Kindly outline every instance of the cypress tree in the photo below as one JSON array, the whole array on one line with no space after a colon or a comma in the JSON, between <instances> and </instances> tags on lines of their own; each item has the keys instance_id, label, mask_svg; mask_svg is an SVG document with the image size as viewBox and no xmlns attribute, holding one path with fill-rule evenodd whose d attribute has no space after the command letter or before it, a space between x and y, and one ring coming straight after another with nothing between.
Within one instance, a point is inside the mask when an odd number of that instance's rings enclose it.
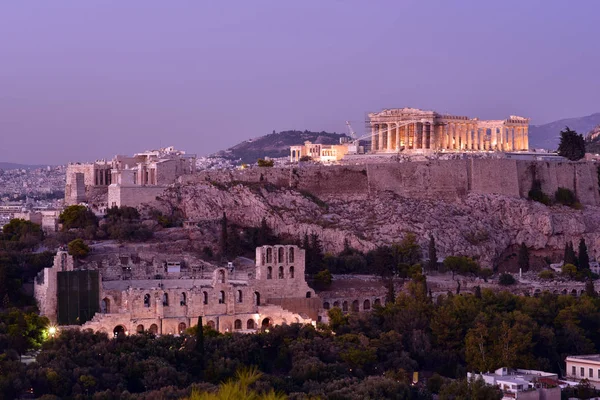
<instances>
[{"instance_id":1,"label":"cypress tree","mask_svg":"<svg viewBox=\"0 0 600 400\"><path fill-rule=\"evenodd\" d=\"M582 238L579 243L578 262L578 266L580 269L584 269L588 270L590 269L589 260L589 256L587 251L587 247L584 239Z\"/></svg>"},{"instance_id":2,"label":"cypress tree","mask_svg":"<svg viewBox=\"0 0 600 400\"><path fill-rule=\"evenodd\" d=\"M565 249L564 258L564 265L568 264L577 265L577 257L574 251L573 244L570 240L566 245Z\"/></svg>"},{"instance_id":3,"label":"cypress tree","mask_svg":"<svg viewBox=\"0 0 600 400\"><path fill-rule=\"evenodd\" d=\"M204 368L204 361L205 355L204 340L202 318L200 315L198 318L196 336L196 344L195 348L198 359L198 366L201 372Z\"/></svg>"},{"instance_id":4,"label":"cypress tree","mask_svg":"<svg viewBox=\"0 0 600 400\"><path fill-rule=\"evenodd\" d=\"M429 247L428 252L429 258L428 265L427 267L429 271L437 270L437 254L435 245L435 241L432 235L430 235Z\"/></svg>"},{"instance_id":5,"label":"cypress tree","mask_svg":"<svg viewBox=\"0 0 600 400\"><path fill-rule=\"evenodd\" d=\"M529 251L527 247L524 243L521 243L519 250L518 257L518 265L520 269L524 272L528 271L530 267L530 262Z\"/></svg>"},{"instance_id":6,"label":"cypress tree","mask_svg":"<svg viewBox=\"0 0 600 400\"><path fill-rule=\"evenodd\" d=\"M586 282L585 288L585 292L588 296L592 297L596 297L597 295L595 290L594 281L590 278L588 278Z\"/></svg>"}]
</instances>

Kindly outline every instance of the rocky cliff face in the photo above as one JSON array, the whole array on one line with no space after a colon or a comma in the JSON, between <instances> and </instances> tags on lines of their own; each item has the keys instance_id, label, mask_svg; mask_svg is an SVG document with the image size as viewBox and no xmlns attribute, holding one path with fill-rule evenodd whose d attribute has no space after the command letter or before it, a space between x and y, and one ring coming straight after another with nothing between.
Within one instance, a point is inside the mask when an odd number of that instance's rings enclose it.
<instances>
[{"instance_id":1,"label":"rocky cliff face","mask_svg":"<svg viewBox=\"0 0 600 400\"><path fill-rule=\"evenodd\" d=\"M492 267L502 263L508 250L522 242L541 255L562 254L566 241L572 240L575 244L582 236L587 241L590 258L595 258L600 247L600 208L591 206L579 211L559 206L547 207L541 204L522 199L498 195L469 194L454 200L438 200L409 198L387 191L372 193L366 198L350 198L332 195L317 197L307 192L262 183L224 183L181 183L166 192L160 206L166 209L174 207L181 209L189 220L217 220L226 211L229 220L242 225L258 226L263 216L276 233L300 237L306 232L316 232L322 238L326 251L338 252L342 249L344 239L348 238L354 247L363 250L398 241L409 231L415 234L425 250L431 234L435 239L439 256L454 255L465 255L478 258L482 265Z\"/></svg>"}]
</instances>

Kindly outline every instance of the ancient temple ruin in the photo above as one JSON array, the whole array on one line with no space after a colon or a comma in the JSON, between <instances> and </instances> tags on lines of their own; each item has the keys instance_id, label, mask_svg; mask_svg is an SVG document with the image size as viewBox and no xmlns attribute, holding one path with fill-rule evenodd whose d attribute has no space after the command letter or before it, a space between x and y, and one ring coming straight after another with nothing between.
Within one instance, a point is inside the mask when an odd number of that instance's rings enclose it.
<instances>
[{"instance_id":1,"label":"ancient temple ruin","mask_svg":"<svg viewBox=\"0 0 600 400\"><path fill-rule=\"evenodd\" d=\"M369 113L367 122L371 132L371 153L390 153L409 150L418 152L437 151L498 151L502 152L517 151L525 151L529 149L528 135L529 119L517 116L512 116L503 120L481 120L464 116L458 116L442 114L432 111L426 111L414 108L403 108L399 109L386 109L379 112Z\"/></svg>"}]
</instances>

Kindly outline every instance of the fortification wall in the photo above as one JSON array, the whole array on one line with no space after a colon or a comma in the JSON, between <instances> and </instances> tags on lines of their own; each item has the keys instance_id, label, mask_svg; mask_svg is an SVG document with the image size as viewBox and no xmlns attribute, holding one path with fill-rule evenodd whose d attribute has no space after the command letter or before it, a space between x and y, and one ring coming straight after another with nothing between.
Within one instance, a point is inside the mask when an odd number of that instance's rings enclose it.
<instances>
[{"instance_id":1,"label":"fortification wall","mask_svg":"<svg viewBox=\"0 0 600 400\"><path fill-rule=\"evenodd\" d=\"M386 163L355 165L278 167L228 171L204 171L192 176L184 176L183 182L204 182L229 183L237 181L270 183L279 186L291 187L309 192L318 196L341 196L345 198L363 198L376 191L391 191L400 195L412 198L443 199L449 200L459 198L471 192L479 194L499 194L512 197L527 197L534 178L541 181L543 191L552 197L559 186L573 191L583 205L600 205L600 198L596 164L587 162L562 162L528 161L509 159L462 159L457 160L419 161L396 163Z\"/></svg>"},{"instance_id":2,"label":"fortification wall","mask_svg":"<svg viewBox=\"0 0 600 400\"><path fill-rule=\"evenodd\" d=\"M161 195L167 187L159 186L126 186L110 185L108 188L108 207L125 205L133 207L136 207L144 203L149 203L155 200L157 196Z\"/></svg>"},{"instance_id":3,"label":"fortification wall","mask_svg":"<svg viewBox=\"0 0 600 400\"><path fill-rule=\"evenodd\" d=\"M555 191L560 187L568 189L574 192L582 204L589 205L596 205L600 204L599 184L597 174L597 166L595 163L583 162L574 163L570 162L553 162L517 161L517 181L519 185L519 193L521 197L527 197L535 178L540 181L542 191L553 198Z\"/></svg>"}]
</instances>

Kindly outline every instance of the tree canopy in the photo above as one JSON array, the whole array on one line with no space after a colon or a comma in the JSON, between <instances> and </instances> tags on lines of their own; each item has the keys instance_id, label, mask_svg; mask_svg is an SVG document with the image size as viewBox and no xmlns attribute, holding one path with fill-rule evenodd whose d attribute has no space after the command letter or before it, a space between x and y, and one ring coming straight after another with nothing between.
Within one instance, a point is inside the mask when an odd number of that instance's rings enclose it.
<instances>
[{"instance_id":1,"label":"tree canopy","mask_svg":"<svg viewBox=\"0 0 600 400\"><path fill-rule=\"evenodd\" d=\"M557 151L559 155L564 157L572 161L576 161L582 159L585 155L585 143L583 135L579 134L575 131L571 130L568 126L560 132L560 141L559 146Z\"/></svg>"}]
</instances>

